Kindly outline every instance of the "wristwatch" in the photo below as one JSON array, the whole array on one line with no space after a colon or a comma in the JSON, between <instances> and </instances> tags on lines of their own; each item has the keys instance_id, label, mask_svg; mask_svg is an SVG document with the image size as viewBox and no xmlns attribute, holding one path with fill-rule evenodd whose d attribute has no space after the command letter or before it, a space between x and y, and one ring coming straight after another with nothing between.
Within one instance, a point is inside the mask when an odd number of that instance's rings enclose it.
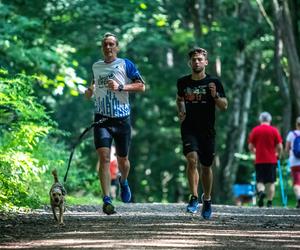
<instances>
[{"instance_id":1,"label":"wristwatch","mask_svg":"<svg viewBox=\"0 0 300 250\"><path fill-rule=\"evenodd\" d=\"M124 89L124 85L123 84L119 84L118 88L118 92L119 90L120 92Z\"/></svg>"},{"instance_id":2,"label":"wristwatch","mask_svg":"<svg viewBox=\"0 0 300 250\"><path fill-rule=\"evenodd\" d=\"M220 96L218 92L216 92L216 94L214 98L214 99L218 99Z\"/></svg>"}]
</instances>

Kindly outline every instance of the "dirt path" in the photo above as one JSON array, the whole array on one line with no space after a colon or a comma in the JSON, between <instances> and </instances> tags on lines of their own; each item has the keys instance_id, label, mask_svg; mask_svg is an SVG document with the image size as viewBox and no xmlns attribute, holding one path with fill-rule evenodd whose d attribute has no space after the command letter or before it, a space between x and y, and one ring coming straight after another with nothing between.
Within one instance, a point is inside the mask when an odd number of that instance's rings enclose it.
<instances>
[{"instance_id":1,"label":"dirt path","mask_svg":"<svg viewBox=\"0 0 300 250\"><path fill-rule=\"evenodd\" d=\"M193 215L185 213L185 204L125 204L117 207L118 214L108 216L103 214L100 206L93 206L71 207L65 214L65 227L59 227L53 224L53 219L49 210L38 210L28 214L20 214L9 217L0 215L0 249L121 249L227 249L300 249L300 210L279 208L265 209L215 205L212 219L208 221L203 220L199 214Z\"/></svg>"}]
</instances>

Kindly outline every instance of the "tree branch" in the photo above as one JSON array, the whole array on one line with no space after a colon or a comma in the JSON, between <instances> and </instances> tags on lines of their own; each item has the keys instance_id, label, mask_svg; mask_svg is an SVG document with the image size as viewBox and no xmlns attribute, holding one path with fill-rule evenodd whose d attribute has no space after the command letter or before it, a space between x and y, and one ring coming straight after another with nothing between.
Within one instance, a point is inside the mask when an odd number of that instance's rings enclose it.
<instances>
[{"instance_id":1,"label":"tree branch","mask_svg":"<svg viewBox=\"0 0 300 250\"><path fill-rule=\"evenodd\" d=\"M262 3L261 0L256 0L257 4L262 15L263 16L270 27L273 32L274 30L274 26L272 22L268 16Z\"/></svg>"}]
</instances>

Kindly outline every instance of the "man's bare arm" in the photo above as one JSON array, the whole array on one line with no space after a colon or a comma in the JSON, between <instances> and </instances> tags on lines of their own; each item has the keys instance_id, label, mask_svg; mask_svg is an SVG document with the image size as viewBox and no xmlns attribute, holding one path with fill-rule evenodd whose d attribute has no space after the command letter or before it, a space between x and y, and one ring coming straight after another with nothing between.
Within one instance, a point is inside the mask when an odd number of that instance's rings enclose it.
<instances>
[{"instance_id":1,"label":"man's bare arm","mask_svg":"<svg viewBox=\"0 0 300 250\"><path fill-rule=\"evenodd\" d=\"M249 143L248 146L249 151L255 154L255 148L253 144L251 143Z\"/></svg>"},{"instance_id":2,"label":"man's bare arm","mask_svg":"<svg viewBox=\"0 0 300 250\"><path fill-rule=\"evenodd\" d=\"M182 122L185 119L186 113L185 105L184 100L184 98L177 95L176 99L176 103L179 120Z\"/></svg>"},{"instance_id":3,"label":"man's bare arm","mask_svg":"<svg viewBox=\"0 0 300 250\"><path fill-rule=\"evenodd\" d=\"M286 140L285 148L285 152L288 153L289 153L289 152L291 148L291 142L287 141Z\"/></svg>"},{"instance_id":4,"label":"man's bare arm","mask_svg":"<svg viewBox=\"0 0 300 250\"><path fill-rule=\"evenodd\" d=\"M107 82L108 86L109 89L113 91L119 91L136 92L144 92L145 90L145 84L140 80L136 80L134 81L130 84L121 85L116 82L115 80L111 79L110 78ZM120 90L120 86L122 87Z\"/></svg>"},{"instance_id":5,"label":"man's bare arm","mask_svg":"<svg viewBox=\"0 0 300 250\"><path fill-rule=\"evenodd\" d=\"M124 85L124 89L123 89L124 91L133 92L144 92L145 90L145 85L142 81L138 80L134 81L133 83Z\"/></svg>"},{"instance_id":6,"label":"man's bare arm","mask_svg":"<svg viewBox=\"0 0 300 250\"><path fill-rule=\"evenodd\" d=\"M280 143L276 145L276 150L278 158L280 158L283 150L283 146L282 143Z\"/></svg>"}]
</instances>

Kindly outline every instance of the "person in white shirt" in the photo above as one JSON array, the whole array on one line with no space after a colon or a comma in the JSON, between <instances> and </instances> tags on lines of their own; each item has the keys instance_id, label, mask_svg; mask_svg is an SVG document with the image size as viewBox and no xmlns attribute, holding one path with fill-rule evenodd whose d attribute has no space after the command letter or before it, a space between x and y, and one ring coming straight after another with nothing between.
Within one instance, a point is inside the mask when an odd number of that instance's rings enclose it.
<instances>
[{"instance_id":1,"label":"person in white shirt","mask_svg":"<svg viewBox=\"0 0 300 250\"><path fill-rule=\"evenodd\" d=\"M300 158L298 158L294 155L293 151L293 147L296 136L300 136L300 115L296 120L296 130L290 131L287 136L286 140L285 151L290 154L289 155L289 162L291 169L291 175L293 179L293 187L294 191L297 201L296 207L300 209Z\"/></svg>"},{"instance_id":2,"label":"person in white shirt","mask_svg":"<svg viewBox=\"0 0 300 250\"><path fill-rule=\"evenodd\" d=\"M130 168L130 163L128 159L128 155L131 138L130 110L129 97L129 92L141 92L145 91L145 83L133 62L128 59L118 58L117 54L119 50L119 45L118 38L113 33L106 33L102 40L102 51L105 59L100 60L93 64L93 80L91 85L85 92L85 96L89 98L93 97L95 105L94 114L94 122L102 121L94 127L94 142L98 155L100 164L99 171L99 178L103 196L103 212L109 215L115 213L115 209L112 204L112 200L110 196L110 186L111 182L109 166L110 164L110 152L112 143L114 139L119 170L121 175L119 179L121 190L120 194L122 201L126 203L131 201L131 191L127 179Z\"/></svg>"}]
</instances>

